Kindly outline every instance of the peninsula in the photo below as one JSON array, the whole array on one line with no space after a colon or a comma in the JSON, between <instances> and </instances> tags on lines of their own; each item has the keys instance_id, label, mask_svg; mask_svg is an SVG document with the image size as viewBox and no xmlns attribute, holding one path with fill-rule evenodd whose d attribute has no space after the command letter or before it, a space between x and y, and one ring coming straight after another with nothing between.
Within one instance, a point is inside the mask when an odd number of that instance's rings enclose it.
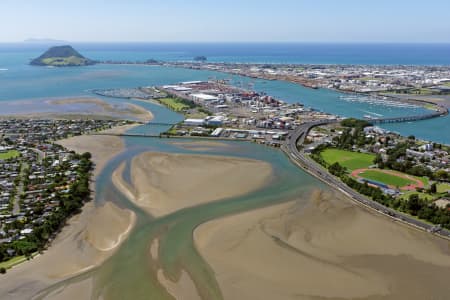
<instances>
[{"instance_id":1,"label":"peninsula","mask_svg":"<svg viewBox=\"0 0 450 300\"><path fill-rule=\"evenodd\" d=\"M77 51L72 47L68 45L63 46L56 46L49 49L43 54L30 62L30 65L37 66L49 66L60 67L81 66L94 65L95 61L84 57Z\"/></svg>"}]
</instances>

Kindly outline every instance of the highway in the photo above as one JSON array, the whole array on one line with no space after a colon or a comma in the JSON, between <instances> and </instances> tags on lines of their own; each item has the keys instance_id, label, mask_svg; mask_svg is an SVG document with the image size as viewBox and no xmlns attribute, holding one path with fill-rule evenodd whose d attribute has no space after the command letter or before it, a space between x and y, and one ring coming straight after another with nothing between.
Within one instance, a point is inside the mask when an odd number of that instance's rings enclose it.
<instances>
[{"instance_id":1,"label":"highway","mask_svg":"<svg viewBox=\"0 0 450 300\"><path fill-rule=\"evenodd\" d=\"M323 167L309 158L307 156L303 151L298 150L297 145L303 145L305 139L309 131L314 127L329 124L336 123L339 121L333 120L323 120L303 124L290 132L282 149L294 163L309 173L332 187L341 190L355 202L385 215L397 221L405 223L419 229L431 232L441 237L450 238L450 230L442 229L419 220L410 216L389 208L361 194L346 185L338 178L332 175Z\"/></svg>"}]
</instances>

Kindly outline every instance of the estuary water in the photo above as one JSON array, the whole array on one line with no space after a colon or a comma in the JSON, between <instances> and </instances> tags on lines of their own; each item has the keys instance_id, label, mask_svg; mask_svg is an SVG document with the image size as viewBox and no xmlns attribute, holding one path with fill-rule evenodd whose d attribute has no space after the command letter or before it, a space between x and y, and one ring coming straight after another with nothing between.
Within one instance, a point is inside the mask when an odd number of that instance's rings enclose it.
<instances>
[{"instance_id":1,"label":"estuary water","mask_svg":"<svg viewBox=\"0 0 450 300\"><path fill-rule=\"evenodd\" d=\"M425 113L424 108L398 107L384 103L377 103L363 97L355 97L327 89L312 90L293 83L246 78L215 72L153 66L123 65L99 65L77 68L57 68L33 67L28 65L29 60L40 55L49 46L37 44L0 44L0 100L3 104L0 113L10 113L15 110L21 113L29 113L34 104L29 101L53 98L83 96L92 96L90 90L108 88L128 88L142 86L156 86L193 80L224 79L231 79L234 84L245 87L251 82L257 91L265 92L289 103L302 102L305 106L344 117L362 117L366 115L374 117L389 117ZM254 62L249 58L259 59L263 62L284 62L283 59L298 63L309 58L318 63L328 63L327 58L333 53L349 58L357 51L362 58L377 57L371 63L386 63L397 58L396 52L407 46L389 46L398 49L391 56L387 55L389 47L376 46L380 53L374 56L374 50L366 45L355 47L334 45L271 45L241 45L234 48L228 45L222 49L218 45L190 44L81 44L74 46L89 58L104 60L143 60L151 57L164 60L190 60L194 53L210 54L211 61L237 61ZM450 144L450 132L437 131L436 128L442 128L450 124L448 116L409 124L395 124L385 125L388 129L406 135L412 134L423 139ZM414 47L410 45L416 54L410 63L421 64L434 62L419 60L419 53L433 54L436 64L446 64L447 56L441 55L447 46L441 45ZM346 63L344 59L333 58L333 63ZM250 56L251 52L255 50L255 56ZM313 55L315 49L319 54Z\"/></svg>"},{"instance_id":2,"label":"estuary water","mask_svg":"<svg viewBox=\"0 0 450 300\"><path fill-rule=\"evenodd\" d=\"M246 195L182 210L155 220L130 202L115 189L111 181L111 173L124 161L128 163L137 154L150 151L177 153L191 153L191 151L173 145L166 139L126 138L126 150L107 165L96 182L96 204L107 200L134 211L137 216L137 223L129 237L115 254L99 267L50 287L40 294L39 299L64 286L92 278L94 282L94 300L102 295L104 299L171 299L164 288L159 285L155 273L155 263L149 257L149 244L157 236L160 240L160 254L157 267L162 267L170 278L178 278L182 269L187 271L195 282L202 299L221 299L222 295L212 271L193 246L192 233L195 227L207 221L231 214L295 199L306 205L309 200L308 195L313 189L329 190L326 186L291 164L281 151L250 143L226 142L232 146L202 151L195 154L236 156L262 160L270 163L274 171L274 178L266 187ZM365 101L347 101L344 94L328 90L311 90L288 82L257 80L213 72L188 70L173 68L124 65L101 65L79 68L46 68L27 66L28 59L39 55L44 49L35 46L21 47L8 45L0 48L0 112L6 112L2 107L8 103L17 103L16 112L27 112L30 108L26 103L49 98L91 96L90 89L107 88L119 88L160 85L192 80L206 80L210 78L231 78L235 84L242 85L252 82L256 90L265 92L290 103L300 102L310 107L343 116L360 117L367 114L390 116L412 115L423 112L420 108L402 108L386 105L379 105ZM162 50L116 48L110 51L97 45L87 45L79 48L85 55L95 59L144 59L152 57L158 59L168 56L180 60L192 55L194 51L166 52ZM450 143L449 131L437 130L448 125L448 117L404 125L391 125L391 129L409 135L412 129L417 136L436 141ZM181 120L181 116L160 106L139 101L109 99L113 101L130 102L141 105L155 113L155 122L176 122ZM156 133L167 128L145 125L134 130ZM262 54L257 59L271 61ZM224 59L217 53L216 60ZM207 51L195 54L209 55ZM245 60L245 56L241 53L239 57ZM197 48L198 53L205 48ZM265 53L269 57L276 57Z\"/></svg>"},{"instance_id":3,"label":"estuary water","mask_svg":"<svg viewBox=\"0 0 450 300\"><path fill-rule=\"evenodd\" d=\"M173 299L158 282L156 270L161 267L168 277L175 281L181 274L182 270L188 272L195 284L202 299L222 299L222 294L211 269L195 248L192 236L194 229L204 222L231 214L292 200L297 200L305 205L309 202L308 196L314 189L329 190L326 186L291 163L280 150L251 143L235 142L224 142L229 146L200 151L192 151L170 144L170 139L154 139L130 137L126 139L127 149L108 164L96 182L96 201L99 205L105 200L114 202L121 207L130 209L137 214L137 223L125 242L113 256L97 268L54 285L41 292L36 299L44 299L46 295L69 285L75 284L89 278L94 280L93 300L101 296L105 299ZM270 163L273 169L273 180L263 188L249 194L180 210L164 217L153 219L144 211L132 203L117 190L111 181L111 173L124 161L129 164L132 158L140 153L151 151L158 152L230 156L257 159ZM151 259L149 248L152 241L159 238L159 255L157 263ZM147 108L152 108L150 103Z\"/></svg>"}]
</instances>

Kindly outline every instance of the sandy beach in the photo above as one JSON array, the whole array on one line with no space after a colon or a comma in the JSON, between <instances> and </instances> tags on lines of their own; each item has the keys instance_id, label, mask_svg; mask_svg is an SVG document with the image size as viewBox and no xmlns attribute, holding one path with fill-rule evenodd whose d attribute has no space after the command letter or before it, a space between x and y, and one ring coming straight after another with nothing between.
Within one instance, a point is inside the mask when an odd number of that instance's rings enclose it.
<instances>
[{"instance_id":1,"label":"sandy beach","mask_svg":"<svg viewBox=\"0 0 450 300\"><path fill-rule=\"evenodd\" d=\"M131 185L124 181L122 175L124 168L124 164L113 173L113 183L137 205L145 209L149 214L158 217L168 214L180 209L226 198L245 194L262 186L271 179L272 173L271 166L267 163L255 160L216 156L157 153L144 153L132 159L131 168Z\"/></svg>"},{"instance_id":2,"label":"sandy beach","mask_svg":"<svg viewBox=\"0 0 450 300\"><path fill-rule=\"evenodd\" d=\"M127 119L143 122L148 122L153 119L153 114L149 111L138 105L130 103L124 103L120 106L113 104L111 104L101 99L92 97L79 97L75 98L52 99L43 102L42 105L50 107L48 112L43 111L37 112L33 112L33 107L29 108L29 113L16 112L5 115L0 114L0 119L72 119L109 120L114 119L118 120ZM76 107L77 104L81 104L94 105L95 109L86 109L86 107ZM25 111L25 108L33 102L24 102L19 111ZM53 107L55 107L58 106L58 112L55 112Z\"/></svg>"},{"instance_id":3,"label":"sandy beach","mask_svg":"<svg viewBox=\"0 0 450 300\"><path fill-rule=\"evenodd\" d=\"M386 217L375 215L358 207L337 193L325 194L318 191L312 194L309 204L304 209L296 201L214 220L200 226L195 230L194 237L197 248L213 269L225 299L417 299L445 299L450 293L446 278L450 275L450 265L449 242L394 222Z\"/></svg>"},{"instance_id":4,"label":"sandy beach","mask_svg":"<svg viewBox=\"0 0 450 300\"><path fill-rule=\"evenodd\" d=\"M68 221L68 225L64 227L47 251L28 262L19 265L11 269L1 280L0 299L29 299L36 293L52 284L82 272L99 265L107 258L111 256L133 227L135 222L135 214L129 210L124 210L109 202L97 208L93 202L89 202L83 207L83 211ZM124 150L124 143L121 138L112 136L78 136L57 142L66 147L79 153L91 152L93 161L95 164L94 179L109 160L120 152ZM81 299L80 295L90 294L88 288L93 286L89 280L82 283L83 293L77 287L80 283L68 286L62 290L53 293L49 299ZM112 132L123 132L137 125L129 125L111 129Z\"/></svg>"},{"instance_id":5,"label":"sandy beach","mask_svg":"<svg viewBox=\"0 0 450 300\"><path fill-rule=\"evenodd\" d=\"M50 100L49 103L53 105L59 105L84 104L93 104L99 107L103 110L103 114L118 114L123 118L127 119L131 117L143 122L147 122L153 119L153 114L149 111L137 105L129 103L125 103L123 107L118 107L107 102L101 99L92 97L86 97L82 98L73 98Z\"/></svg>"},{"instance_id":6,"label":"sandy beach","mask_svg":"<svg viewBox=\"0 0 450 300\"><path fill-rule=\"evenodd\" d=\"M101 171L107 162L119 153L123 151L125 146L124 141L119 137L98 135L94 136L88 135L82 135L59 141L57 143L78 153L90 152L92 155L92 159L95 164L94 175L94 179ZM117 127L103 131L104 133L119 134L123 133L139 125L134 124Z\"/></svg>"}]
</instances>

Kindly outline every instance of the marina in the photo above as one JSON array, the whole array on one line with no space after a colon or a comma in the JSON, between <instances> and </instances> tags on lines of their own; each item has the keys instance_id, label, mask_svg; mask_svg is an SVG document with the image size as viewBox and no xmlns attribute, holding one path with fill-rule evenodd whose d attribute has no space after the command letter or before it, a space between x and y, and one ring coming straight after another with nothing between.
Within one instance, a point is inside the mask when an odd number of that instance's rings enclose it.
<instances>
[{"instance_id":1,"label":"marina","mask_svg":"<svg viewBox=\"0 0 450 300\"><path fill-rule=\"evenodd\" d=\"M222 278L216 276L216 270L223 267L214 263L214 256L223 257L227 255L209 248L217 242L211 242L201 227L214 220L221 223L224 218L249 213L245 220L250 223L241 228L257 228L261 221L273 218L274 214L285 216L269 227L277 237L276 242L270 234L265 242L266 233L258 229L248 235L257 240L255 247L269 247L286 266L292 265L292 251L286 251L305 244L301 251L310 252L309 240L290 243L277 228L292 228L295 233L297 221L305 219L303 210L322 220L320 224L312 219L302 225L320 236L339 226L334 235L343 239L345 244L359 245L370 244L379 261L371 259L363 260L363 268L368 275L378 271L381 279L394 272L395 268L378 269L379 265L392 265L391 256L400 253L408 258L399 262L406 265L421 262L412 274L395 274L396 281L408 275L409 282L424 283L414 275L420 270L430 270L434 275L426 280L428 291L447 291L438 278L446 274L447 257L439 249L441 241L397 225L356 207L337 191L297 167L279 149L212 137L205 140L157 138L174 124L182 122L183 116L161 105L144 99L112 98L113 94L99 96L104 102L138 105L153 113L153 120L123 133L88 135L74 146L83 149L95 144L94 154L98 151L97 158L111 152L113 145L124 143L122 147L114 148L114 157L104 165L95 181L96 197L93 208L99 215L108 202L120 209L112 215L120 221L121 215L134 216L119 222L125 224L116 231L125 238L98 246L94 239L89 242L75 238L73 243L84 246L74 248L71 259L77 260L81 271L73 272L76 267L67 265L69 260L58 253L62 246L53 247L56 254L51 256L53 268L44 268L49 256L45 254L32 260L30 266L41 272L46 281L36 281L25 264L13 268L1 283L12 288L2 289L0 296L13 295L17 298L49 299L86 285L91 297L109 299L140 298L171 299L177 296L170 286L182 280L189 285L188 292L205 299L228 299ZM91 89L111 90L116 87L123 90L120 96L131 95L135 87L174 85L185 82L206 82L211 78L226 80L241 87L251 85L263 96L270 95L289 105L301 104L314 109L309 113L327 115L321 111L345 117L373 116L373 121L392 120L417 123L414 119L431 114L429 110L409 105L399 106L387 99L343 100L347 95L335 91L322 89L309 89L288 82L258 79L202 70L187 70L173 67L130 65L97 65L79 69L22 69L0 79L0 101L34 100L50 97L92 96ZM179 191L178 197L189 199L207 198L208 188L223 184L230 191L247 190L243 195L231 194L217 201L194 203L168 213L149 214L147 209L128 192L127 186L142 189L136 180L140 177L148 185L156 190L187 186L196 188ZM188 163L194 160L196 169L201 170L206 164L199 163L205 156L226 161L217 168L231 168L240 159L255 161L271 167L271 176L261 185L251 182L251 174L236 182L236 171L196 181L197 176L165 177L168 170L181 174L193 166ZM343 283L358 279L345 272L336 272L333 266L354 271L353 264L361 261L360 254L367 250L345 251L329 240L329 245L322 248L345 253L348 261L343 262L326 255L318 258L332 261L324 270L331 277ZM288 276L282 272L288 268L277 269L271 257L265 257L264 261L287 281L307 275L320 283L321 276L311 275L318 265L307 265ZM240 255L249 249L257 259L262 259L259 252L238 243L239 237L230 237L236 244L238 266L253 270L257 265L246 265L248 259ZM433 124L449 117L440 117L419 122L428 122L421 135L433 140L450 140L445 134L436 135ZM110 245L117 245L104 259L88 262L89 252L82 252L93 245L105 250ZM154 165L143 171L138 158L153 152L157 160L168 155L162 166ZM373 237L366 232L379 232L387 233L378 240L391 244L396 241L396 253L372 245ZM358 290L359 295L376 295L389 286L383 283L378 287ZM163 186L156 186L154 182L145 179L146 172L158 172L158 178L166 178ZM326 225L329 218L320 210L324 207L337 219L335 223ZM270 214L261 216L252 214L258 209L268 209ZM5 89L3 83L21 86L17 90ZM272 210L274 205L293 205L288 209ZM265 286L283 290L277 283L269 281ZM290 290L304 290L307 286L289 285ZM348 287L332 291L347 296ZM398 284L394 296L407 291ZM427 260L422 253L434 253L432 261ZM356 232L351 229L357 220L361 221ZM40 80L28 82L26 76L34 76ZM17 112L26 111L26 107L17 104ZM35 292L22 287L32 283ZM313 295L321 294L321 289L308 291ZM237 230L223 229L221 236ZM345 212L354 212L355 218L350 218ZM344 197L339 203L332 201L337 197ZM254 169L256 174L264 174L260 169ZM97 143L111 138L113 142ZM242 219L231 223L242 224ZM193 232L199 234L194 241ZM63 83L55 85L55 79ZM247 169L253 170L253 162ZM308 264L315 261L305 260Z\"/></svg>"}]
</instances>

